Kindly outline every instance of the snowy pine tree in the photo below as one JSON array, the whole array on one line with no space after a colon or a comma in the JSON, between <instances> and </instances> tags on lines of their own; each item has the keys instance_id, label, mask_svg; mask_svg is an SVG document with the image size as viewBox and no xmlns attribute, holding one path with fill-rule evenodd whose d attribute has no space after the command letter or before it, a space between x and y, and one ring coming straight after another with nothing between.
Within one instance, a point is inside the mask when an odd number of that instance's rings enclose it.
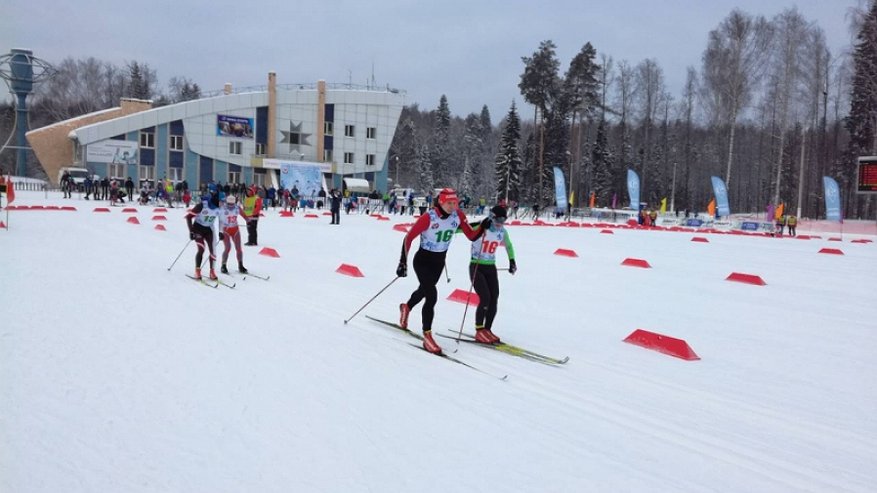
<instances>
[{"instance_id":1,"label":"snowy pine tree","mask_svg":"<svg viewBox=\"0 0 877 493\"><path fill-rule=\"evenodd\" d=\"M520 200L521 171L523 166L519 145L521 129L520 120L513 102L505 121L505 125L502 132L499 150L495 159L495 175L497 184L496 197L509 200Z\"/></svg>"}]
</instances>

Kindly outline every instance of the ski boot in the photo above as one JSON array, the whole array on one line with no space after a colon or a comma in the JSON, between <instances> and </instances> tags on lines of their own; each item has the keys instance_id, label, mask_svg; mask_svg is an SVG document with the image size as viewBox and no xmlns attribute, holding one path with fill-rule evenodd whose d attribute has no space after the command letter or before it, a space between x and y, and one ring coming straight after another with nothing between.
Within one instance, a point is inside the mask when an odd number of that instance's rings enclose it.
<instances>
[{"instance_id":1,"label":"ski boot","mask_svg":"<svg viewBox=\"0 0 877 493\"><path fill-rule=\"evenodd\" d=\"M248 273L248 270L243 266L242 262L239 262L238 267L238 269L239 273L244 274Z\"/></svg>"},{"instance_id":2,"label":"ski boot","mask_svg":"<svg viewBox=\"0 0 877 493\"><path fill-rule=\"evenodd\" d=\"M407 330L408 324L408 317L410 312L410 308L408 307L407 303L403 303L399 305L400 311L400 320L399 324L402 328Z\"/></svg>"},{"instance_id":3,"label":"ski boot","mask_svg":"<svg viewBox=\"0 0 877 493\"><path fill-rule=\"evenodd\" d=\"M225 274L229 274L229 272L227 268L226 264L222 264L220 269L221 273Z\"/></svg>"},{"instance_id":4,"label":"ski boot","mask_svg":"<svg viewBox=\"0 0 877 493\"><path fill-rule=\"evenodd\" d=\"M442 350L440 346L435 342L432 335L431 330L423 330L423 348L429 352L438 355L442 354Z\"/></svg>"}]
</instances>

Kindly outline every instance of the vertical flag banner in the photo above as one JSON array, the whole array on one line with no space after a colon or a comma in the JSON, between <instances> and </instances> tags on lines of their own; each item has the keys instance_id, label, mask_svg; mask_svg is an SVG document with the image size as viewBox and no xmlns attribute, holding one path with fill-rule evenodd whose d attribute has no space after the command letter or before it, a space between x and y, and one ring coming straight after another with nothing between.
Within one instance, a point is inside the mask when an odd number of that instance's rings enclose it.
<instances>
[{"instance_id":1,"label":"vertical flag banner","mask_svg":"<svg viewBox=\"0 0 877 493\"><path fill-rule=\"evenodd\" d=\"M716 210L716 201L714 197L709 203L707 207L707 209L709 216L715 216Z\"/></svg>"},{"instance_id":2,"label":"vertical flag banner","mask_svg":"<svg viewBox=\"0 0 877 493\"><path fill-rule=\"evenodd\" d=\"M826 219L832 221L841 221L840 200L840 194L839 187L836 181L832 178L825 176L823 177L825 202L826 210Z\"/></svg>"},{"instance_id":3,"label":"vertical flag banner","mask_svg":"<svg viewBox=\"0 0 877 493\"><path fill-rule=\"evenodd\" d=\"M569 203L571 207L574 206L575 202L574 203L575 197L575 192L573 191L571 191L569 199Z\"/></svg>"},{"instance_id":4,"label":"vertical flag banner","mask_svg":"<svg viewBox=\"0 0 877 493\"><path fill-rule=\"evenodd\" d=\"M631 209L635 210L639 210L640 181L638 175L632 170L628 168L627 180L628 192L631 202Z\"/></svg>"},{"instance_id":5,"label":"vertical flag banner","mask_svg":"<svg viewBox=\"0 0 877 493\"><path fill-rule=\"evenodd\" d=\"M667 210L667 199L666 197L661 200L660 212L661 214L665 214Z\"/></svg>"},{"instance_id":6,"label":"vertical flag banner","mask_svg":"<svg viewBox=\"0 0 877 493\"><path fill-rule=\"evenodd\" d=\"M616 209L617 203L617 193L614 192L613 194L612 201L612 209Z\"/></svg>"},{"instance_id":7,"label":"vertical flag banner","mask_svg":"<svg viewBox=\"0 0 877 493\"><path fill-rule=\"evenodd\" d=\"M555 182L555 199L558 207L556 208L566 210L568 204L564 177L561 167L553 166Z\"/></svg>"},{"instance_id":8,"label":"vertical flag banner","mask_svg":"<svg viewBox=\"0 0 877 493\"><path fill-rule=\"evenodd\" d=\"M777 220L781 219L784 213L784 203L780 203L776 208L774 216L775 220Z\"/></svg>"},{"instance_id":9,"label":"vertical flag banner","mask_svg":"<svg viewBox=\"0 0 877 493\"><path fill-rule=\"evenodd\" d=\"M718 215L722 217L730 216L730 211L726 186L722 179L716 176L712 176L711 179L715 197Z\"/></svg>"},{"instance_id":10,"label":"vertical flag banner","mask_svg":"<svg viewBox=\"0 0 877 493\"><path fill-rule=\"evenodd\" d=\"M14 185L10 175L7 180L7 206L11 204L15 199L15 194Z\"/></svg>"},{"instance_id":11,"label":"vertical flag banner","mask_svg":"<svg viewBox=\"0 0 877 493\"><path fill-rule=\"evenodd\" d=\"M591 192L591 194L589 200L589 207L591 208L595 208L596 202L596 196L595 192Z\"/></svg>"}]
</instances>

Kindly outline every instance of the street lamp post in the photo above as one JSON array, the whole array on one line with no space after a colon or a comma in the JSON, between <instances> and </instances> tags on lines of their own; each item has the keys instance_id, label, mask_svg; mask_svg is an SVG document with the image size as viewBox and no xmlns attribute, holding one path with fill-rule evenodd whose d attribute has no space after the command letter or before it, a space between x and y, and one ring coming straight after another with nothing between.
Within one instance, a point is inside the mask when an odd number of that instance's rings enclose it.
<instances>
[{"instance_id":1,"label":"street lamp post","mask_svg":"<svg viewBox=\"0 0 877 493\"><path fill-rule=\"evenodd\" d=\"M395 167L395 176L394 185L395 187L399 187L399 164L400 158L397 154L395 157L394 155Z\"/></svg>"}]
</instances>

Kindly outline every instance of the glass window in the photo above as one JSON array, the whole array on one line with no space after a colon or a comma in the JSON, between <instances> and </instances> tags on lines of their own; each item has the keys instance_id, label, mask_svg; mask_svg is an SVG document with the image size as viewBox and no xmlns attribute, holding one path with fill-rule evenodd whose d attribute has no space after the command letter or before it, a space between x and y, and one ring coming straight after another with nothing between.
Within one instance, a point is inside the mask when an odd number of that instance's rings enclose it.
<instances>
[{"instance_id":1,"label":"glass window","mask_svg":"<svg viewBox=\"0 0 877 493\"><path fill-rule=\"evenodd\" d=\"M110 164L109 169L109 174L111 178L124 179L125 173L123 164ZM147 167L150 168L152 167Z\"/></svg>"},{"instance_id":2,"label":"glass window","mask_svg":"<svg viewBox=\"0 0 877 493\"><path fill-rule=\"evenodd\" d=\"M355 135L355 130L354 125L345 125L345 137L354 137Z\"/></svg>"},{"instance_id":3,"label":"glass window","mask_svg":"<svg viewBox=\"0 0 877 493\"><path fill-rule=\"evenodd\" d=\"M182 168L170 168L169 171L169 178L175 183L181 182L183 180L182 175Z\"/></svg>"},{"instance_id":4,"label":"glass window","mask_svg":"<svg viewBox=\"0 0 877 493\"><path fill-rule=\"evenodd\" d=\"M139 166L139 177L141 181L145 180L150 181L154 181L155 177L155 166Z\"/></svg>"},{"instance_id":5,"label":"glass window","mask_svg":"<svg viewBox=\"0 0 877 493\"><path fill-rule=\"evenodd\" d=\"M240 183L240 172L234 171L230 171L228 174L228 183Z\"/></svg>"},{"instance_id":6,"label":"glass window","mask_svg":"<svg viewBox=\"0 0 877 493\"><path fill-rule=\"evenodd\" d=\"M353 164L354 160L354 153L350 152L345 152L344 155L344 164Z\"/></svg>"},{"instance_id":7,"label":"glass window","mask_svg":"<svg viewBox=\"0 0 877 493\"><path fill-rule=\"evenodd\" d=\"M324 134L327 135L333 135L333 130L334 126L333 122L329 121L325 121L327 122L324 122Z\"/></svg>"},{"instance_id":8,"label":"glass window","mask_svg":"<svg viewBox=\"0 0 877 493\"><path fill-rule=\"evenodd\" d=\"M169 148L172 150L183 151L183 136L179 135L171 135L169 141Z\"/></svg>"},{"instance_id":9,"label":"glass window","mask_svg":"<svg viewBox=\"0 0 877 493\"><path fill-rule=\"evenodd\" d=\"M238 141L233 141L229 142L229 154L237 155L241 155L242 153L242 143Z\"/></svg>"},{"instance_id":10,"label":"glass window","mask_svg":"<svg viewBox=\"0 0 877 493\"><path fill-rule=\"evenodd\" d=\"M261 155L259 156L265 155L265 145L261 143L256 143L256 155Z\"/></svg>"},{"instance_id":11,"label":"glass window","mask_svg":"<svg viewBox=\"0 0 877 493\"><path fill-rule=\"evenodd\" d=\"M323 154L323 161L326 162L332 162L333 160L333 150L331 149L324 149Z\"/></svg>"},{"instance_id":12,"label":"glass window","mask_svg":"<svg viewBox=\"0 0 877 493\"><path fill-rule=\"evenodd\" d=\"M154 137L154 133L146 132L140 132L140 147L147 148L155 148Z\"/></svg>"},{"instance_id":13,"label":"glass window","mask_svg":"<svg viewBox=\"0 0 877 493\"><path fill-rule=\"evenodd\" d=\"M366 157L366 165L370 166L374 166L375 162L375 154L367 154Z\"/></svg>"},{"instance_id":14,"label":"glass window","mask_svg":"<svg viewBox=\"0 0 877 493\"><path fill-rule=\"evenodd\" d=\"M366 136L367 139L376 139L376 128L374 127L367 127L367 131Z\"/></svg>"}]
</instances>

